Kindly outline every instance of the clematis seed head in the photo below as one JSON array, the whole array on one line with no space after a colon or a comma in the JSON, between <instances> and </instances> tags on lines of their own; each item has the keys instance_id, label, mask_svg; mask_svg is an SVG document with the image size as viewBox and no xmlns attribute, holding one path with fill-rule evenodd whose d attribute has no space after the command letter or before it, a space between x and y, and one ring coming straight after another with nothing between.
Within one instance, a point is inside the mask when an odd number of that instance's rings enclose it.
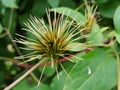
<instances>
[{"instance_id":1,"label":"clematis seed head","mask_svg":"<svg viewBox=\"0 0 120 90\"><path fill-rule=\"evenodd\" d=\"M17 37L14 41L16 42L27 46L26 48L24 47L20 47L20 48L25 50L29 50L32 52L21 56L16 57L16 59L23 59L23 58L27 59L24 63L30 61L37 60L47 59L47 61L51 61L53 66L55 61L57 61L60 57L64 57L65 55L69 55L69 51L73 49L80 45L81 46L82 44L78 42L80 39L85 38L85 36L81 36L80 33L85 30L84 29L80 30L79 29L81 26L81 24L78 24L76 25L74 20L70 20L68 16L64 16L64 11L63 14L57 14L56 11L53 12L54 14L53 18L51 18L50 11L48 11L47 14L48 23L44 21L45 20L37 17L31 16L30 17L30 18L25 24L27 28L22 29L24 30L31 33L35 39L18 34L17 34L20 38L18 39ZM77 46L70 46L72 45L76 45ZM77 45L76 44L77 42Z\"/></svg>"}]
</instances>

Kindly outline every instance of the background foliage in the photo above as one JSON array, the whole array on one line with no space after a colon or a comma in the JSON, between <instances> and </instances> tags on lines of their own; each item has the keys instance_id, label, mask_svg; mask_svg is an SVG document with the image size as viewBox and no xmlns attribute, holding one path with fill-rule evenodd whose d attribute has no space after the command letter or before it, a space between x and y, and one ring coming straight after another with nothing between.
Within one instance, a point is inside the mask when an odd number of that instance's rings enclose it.
<instances>
[{"instance_id":1,"label":"background foliage","mask_svg":"<svg viewBox=\"0 0 120 90\"><path fill-rule=\"evenodd\" d=\"M94 44L93 50L86 53L84 52L77 54L78 57L82 57L85 61L85 62L80 61L75 58L71 58L76 62L75 64L68 62L64 62L63 64L65 68L69 74L72 79L72 82L69 78L61 68L59 70L59 74L60 78L58 81L55 70L48 66L44 73L44 75L42 81L43 82L38 88L37 86L36 79L34 75L30 75L13 88L13 90L20 90L24 89L35 90L86 90L116 90L117 84L117 69L116 58L114 53L117 52L119 53L120 49L119 45L120 41L120 1L118 0L90 0L87 2L94 3L97 7L98 5L97 13L100 19L98 23L98 24L93 25L92 30L90 33L90 37L87 38L87 41L93 41L93 46ZM65 10L65 15L66 15L68 11L72 11L68 17L73 18L77 16L75 20L79 23L79 22L84 21L85 23L85 10L84 1L82 0L0 0L0 89L4 88L26 72L27 68L26 68L16 65L16 63L21 61L15 60L14 61L14 57L21 54L22 53L26 53L25 51L19 50L17 46L21 46L20 45L16 45L16 43L12 42L13 38L17 38L18 37L14 34L17 33L24 35L28 37L32 37L31 34L22 31L20 28L25 27L23 23L30 17L30 14L34 16L40 17L44 17L46 20L46 16L45 13L47 8L54 10L56 9L58 13L62 13L63 10ZM34 71L34 73L38 79L40 75L42 66L41 67ZM91 70L91 74L88 74L88 68L89 66ZM35 63L34 61L32 64Z\"/></svg>"}]
</instances>

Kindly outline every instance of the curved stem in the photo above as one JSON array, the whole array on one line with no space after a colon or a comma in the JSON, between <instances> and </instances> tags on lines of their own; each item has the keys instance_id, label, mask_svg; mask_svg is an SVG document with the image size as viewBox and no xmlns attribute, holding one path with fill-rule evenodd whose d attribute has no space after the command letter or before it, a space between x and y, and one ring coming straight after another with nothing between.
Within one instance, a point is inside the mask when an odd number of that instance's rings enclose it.
<instances>
[{"instance_id":1,"label":"curved stem","mask_svg":"<svg viewBox=\"0 0 120 90\"><path fill-rule=\"evenodd\" d=\"M11 30L12 21L13 17L14 9L11 9L10 14L9 21L8 28L4 28L4 29L6 32L11 41L13 40L13 38L10 32ZM12 43L14 46L16 50L19 55L23 55L22 54L17 45L15 42L12 42ZM35 77L34 73L30 72L32 73L30 74L36 82L38 81L36 75ZM25 66L26 68L26 65Z\"/></svg>"},{"instance_id":2,"label":"curved stem","mask_svg":"<svg viewBox=\"0 0 120 90\"><path fill-rule=\"evenodd\" d=\"M117 59L117 68L118 80L118 90L120 90L120 59Z\"/></svg>"},{"instance_id":3,"label":"curved stem","mask_svg":"<svg viewBox=\"0 0 120 90\"><path fill-rule=\"evenodd\" d=\"M25 73L19 78L7 87L3 90L10 90L12 88L22 80L27 76L34 70L38 67L40 67L38 66L46 60L42 60L39 62L34 66Z\"/></svg>"},{"instance_id":4,"label":"curved stem","mask_svg":"<svg viewBox=\"0 0 120 90\"><path fill-rule=\"evenodd\" d=\"M118 85L117 83L118 89L119 90L120 90L120 59L119 54L114 47L113 45L112 48L115 54L117 61L117 74L118 80L117 78L118 81Z\"/></svg>"}]
</instances>

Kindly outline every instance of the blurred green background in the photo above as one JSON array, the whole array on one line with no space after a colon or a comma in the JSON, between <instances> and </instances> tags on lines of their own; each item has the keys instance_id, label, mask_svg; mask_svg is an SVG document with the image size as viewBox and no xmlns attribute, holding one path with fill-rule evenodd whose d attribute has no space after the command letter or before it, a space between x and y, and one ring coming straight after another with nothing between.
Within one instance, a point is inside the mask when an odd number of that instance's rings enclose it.
<instances>
[{"instance_id":1,"label":"blurred green background","mask_svg":"<svg viewBox=\"0 0 120 90\"><path fill-rule=\"evenodd\" d=\"M19 51L18 46L21 46L12 41L15 37L16 38L18 37L14 34L17 33L27 36L27 37L31 37L32 36L28 33L23 31L21 31L21 28L25 27L24 23L28 18L29 20L30 15L40 17L44 17L42 18L46 19L46 13L45 15L46 9L48 9L60 7L67 7L82 13L83 15L85 14L85 10L84 1L82 0L0 0L0 90L1 90L18 78L18 77L26 71L26 69L15 64L15 62L14 57L19 55L22 53L26 53L22 50L20 50ZM97 13L99 15L100 19L100 21L98 22L100 26L108 26L112 29L114 28L113 23L113 17L116 9L120 4L120 0L88 0L88 1L91 5L92 3L98 6ZM45 76L44 80L46 83L46 85L43 84L39 89L40 90L50 90L49 84L50 85L52 82L53 77L54 79L55 74L55 70L48 68L49 69L45 72L46 74L46 78ZM29 89L35 87L34 84L35 83L33 79L30 75L29 77L25 79L22 83L15 88L13 89L16 90L22 90L22 88L24 89L25 87ZM38 70L33 73L38 74L35 76L39 77L40 73L38 72L42 70ZM36 89L32 89L30 90L34 90ZM16 62L18 62L17 59ZM70 65L72 65L71 62ZM61 83L60 86L62 83L61 81Z\"/></svg>"}]
</instances>

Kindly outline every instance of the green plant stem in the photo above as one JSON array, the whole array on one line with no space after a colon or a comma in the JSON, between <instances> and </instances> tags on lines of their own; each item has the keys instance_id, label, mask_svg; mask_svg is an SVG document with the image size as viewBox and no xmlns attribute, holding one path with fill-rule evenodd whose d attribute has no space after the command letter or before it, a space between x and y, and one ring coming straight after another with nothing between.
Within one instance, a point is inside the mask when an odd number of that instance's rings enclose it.
<instances>
[{"instance_id":1,"label":"green plant stem","mask_svg":"<svg viewBox=\"0 0 120 90\"><path fill-rule=\"evenodd\" d=\"M12 21L13 17L14 9L11 9L10 14L9 20L8 29L5 29L7 33L9 38L10 38L11 42L13 39L13 38L10 32L11 30ZM14 46L16 50L19 55L22 55L18 47L17 48L17 44L14 42L11 43L14 45Z\"/></svg>"},{"instance_id":2,"label":"green plant stem","mask_svg":"<svg viewBox=\"0 0 120 90\"><path fill-rule=\"evenodd\" d=\"M11 43L14 45L14 46L16 50L19 55L23 55L22 54L17 46L18 45L14 42ZM13 38L9 31L8 30L8 35L12 42Z\"/></svg>"},{"instance_id":3,"label":"green plant stem","mask_svg":"<svg viewBox=\"0 0 120 90\"><path fill-rule=\"evenodd\" d=\"M14 42L11 43L14 45L14 46L16 50L19 55L22 55L18 47L17 48L17 44ZM12 35L10 33L8 29L8 35L12 42L13 38Z\"/></svg>"},{"instance_id":4,"label":"green plant stem","mask_svg":"<svg viewBox=\"0 0 120 90\"><path fill-rule=\"evenodd\" d=\"M22 62L18 62L18 61L11 58L5 57L1 57L0 55L0 60L5 60L11 62L16 65L18 65L20 63ZM30 74L33 79L37 82L39 81L38 78L34 75L35 74L31 72ZM19 66L23 67L28 69L29 67L29 65L27 64L20 64Z\"/></svg>"},{"instance_id":5,"label":"green plant stem","mask_svg":"<svg viewBox=\"0 0 120 90\"><path fill-rule=\"evenodd\" d=\"M16 65L18 65L22 67L28 69L29 67L29 65L27 64L20 64L20 65L18 64L22 62L19 62L21 61L15 60L12 58L4 57L0 56L0 60L4 60L10 62L11 62ZM35 78L34 80L37 82L37 80ZM32 76L33 76L33 75L32 74Z\"/></svg>"},{"instance_id":6,"label":"green plant stem","mask_svg":"<svg viewBox=\"0 0 120 90\"><path fill-rule=\"evenodd\" d=\"M5 28L3 28L6 32L11 41L13 40L13 38L11 34L9 29ZM16 50L19 55L23 55L22 54L19 49L16 43L14 42L12 42L12 43Z\"/></svg>"},{"instance_id":7,"label":"green plant stem","mask_svg":"<svg viewBox=\"0 0 120 90\"><path fill-rule=\"evenodd\" d=\"M5 29L7 33L9 38L10 38L11 42L13 39L13 38L10 32L11 28L12 22L13 17L14 9L11 9L10 14L8 27L9 28ZM14 45L14 46L16 50L19 55L23 55L22 54L19 49L16 43L14 42L11 43ZM35 78L35 74L33 78L33 79L37 82ZM32 71L30 75L32 76L33 76L33 74ZM36 76L36 78L37 78L37 77ZM31 75L31 74L32 74L32 75Z\"/></svg>"},{"instance_id":8,"label":"green plant stem","mask_svg":"<svg viewBox=\"0 0 120 90\"><path fill-rule=\"evenodd\" d=\"M5 60L11 62L15 62L20 63L15 60L11 58L5 57L0 56L0 60Z\"/></svg>"},{"instance_id":9,"label":"green plant stem","mask_svg":"<svg viewBox=\"0 0 120 90\"><path fill-rule=\"evenodd\" d=\"M0 56L0 60L5 60L13 63L14 64L18 65L20 62L18 62L18 61L11 58L3 57ZM38 78L36 78L36 76L32 73L30 73L30 74L35 81L38 82L39 82ZM19 66L25 67L23 68L28 68L28 65L26 64L22 64Z\"/></svg>"},{"instance_id":10,"label":"green plant stem","mask_svg":"<svg viewBox=\"0 0 120 90\"><path fill-rule=\"evenodd\" d=\"M7 33L9 38L10 38L11 42L13 39L13 38L10 32L11 30L12 21L13 17L14 9L11 9L10 14L9 21L8 28L4 28L4 29ZM14 42L11 43L14 45L14 46L16 50L19 55L22 55L18 47L17 48L17 44Z\"/></svg>"},{"instance_id":11,"label":"green plant stem","mask_svg":"<svg viewBox=\"0 0 120 90\"><path fill-rule=\"evenodd\" d=\"M13 15L14 9L11 9L10 14L9 20L8 29L11 30L11 27Z\"/></svg>"},{"instance_id":12,"label":"green plant stem","mask_svg":"<svg viewBox=\"0 0 120 90\"><path fill-rule=\"evenodd\" d=\"M120 90L120 59L117 59L117 66L118 78L118 90Z\"/></svg>"},{"instance_id":13,"label":"green plant stem","mask_svg":"<svg viewBox=\"0 0 120 90\"><path fill-rule=\"evenodd\" d=\"M81 9L85 4L84 3L82 4L75 9L75 11L77 11Z\"/></svg>"},{"instance_id":14,"label":"green plant stem","mask_svg":"<svg viewBox=\"0 0 120 90\"><path fill-rule=\"evenodd\" d=\"M39 82L38 78L36 77L34 73L30 73L31 77L37 82Z\"/></svg>"},{"instance_id":15,"label":"green plant stem","mask_svg":"<svg viewBox=\"0 0 120 90\"><path fill-rule=\"evenodd\" d=\"M95 45L97 48L97 46L110 47L111 46L114 52L117 62L117 77L118 79L117 78L118 82L117 80L118 84L117 87L118 85L118 90L120 90L120 59L119 54L115 48L114 45L116 41L115 39L114 41L112 41L108 44L103 44Z\"/></svg>"},{"instance_id":16,"label":"green plant stem","mask_svg":"<svg viewBox=\"0 0 120 90\"><path fill-rule=\"evenodd\" d=\"M2 38L6 36L7 34L7 32L3 33L1 36L0 34L0 38Z\"/></svg>"},{"instance_id":17,"label":"green plant stem","mask_svg":"<svg viewBox=\"0 0 120 90\"><path fill-rule=\"evenodd\" d=\"M10 90L12 88L22 80L27 76L34 70L38 67L40 67L38 66L46 60L42 60L39 62L30 69L19 78L7 87L3 90Z\"/></svg>"},{"instance_id":18,"label":"green plant stem","mask_svg":"<svg viewBox=\"0 0 120 90\"><path fill-rule=\"evenodd\" d=\"M111 46L111 42L110 44L99 44L91 45L94 47L110 47Z\"/></svg>"},{"instance_id":19,"label":"green plant stem","mask_svg":"<svg viewBox=\"0 0 120 90\"><path fill-rule=\"evenodd\" d=\"M118 79L118 85L117 83L118 89L119 90L120 90L120 59L119 54L114 47L113 45L112 48L115 54L117 61L117 79L118 77L117 81Z\"/></svg>"}]
</instances>

